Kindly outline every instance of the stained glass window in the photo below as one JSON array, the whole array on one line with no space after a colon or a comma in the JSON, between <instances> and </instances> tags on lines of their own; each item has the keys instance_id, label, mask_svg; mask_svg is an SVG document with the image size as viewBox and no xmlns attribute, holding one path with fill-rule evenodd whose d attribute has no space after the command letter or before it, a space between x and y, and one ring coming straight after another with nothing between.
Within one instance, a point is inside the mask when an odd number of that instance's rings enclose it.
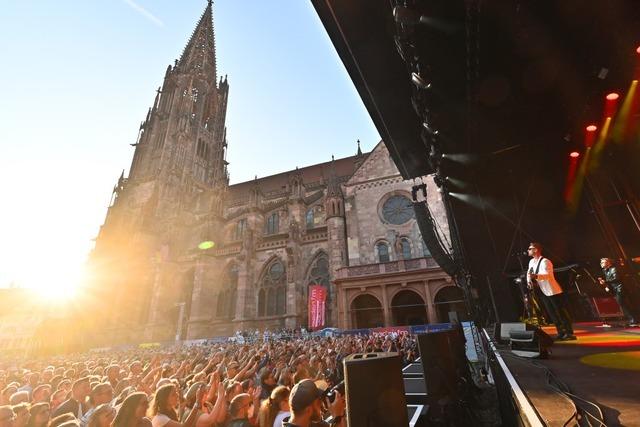
<instances>
[{"instance_id":1,"label":"stained glass window","mask_svg":"<svg viewBox=\"0 0 640 427\"><path fill-rule=\"evenodd\" d=\"M285 268L281 261L276 260L267 268L260 283L260 289L258 293L258 316L264 316L281 315L286 313L286 279Z\"/></svg>"},{"instance_id":2,"label":"stained glass window","mask_svg":"<svg viewBox=\"0 0 640 427\"><path fill-rule=\"evenodd\" d=\"M402 255L403 259L407 260L412 258L411 247L410 242L406 239L402 239L401 242Z\"/></svg>"},{"instance_id":3,"label":"stained glass window","mask_svg":"<svg viewBox=\"0 0 640 427\"><path fill-rule=\"evenodd\" d=\"M312 208L308 210L306 214L306 227L309 228L313 228L315 224L314 223L314 213L313 208Z\"/></svg>"},{"instance_id":4,"label":"stained glass window","mask_svg":"<svg viewBox=\"0 0 640 427\"><path fill-rule=\"evenodd\" d=\"M229 318L233 319L235 317L237 293L237 289L238 273L237 266L233 265L226 272L223 278L221 287L217 294L216 317L221 318Z\"/></svg>"},{"instance_id":5,"label":"stained glass window","mask_svg":"<svg viewBox=\"0 0 640 427\"><path fill-rule=\"evenodd\" d=\"M385 242L381 242L376 245L376 248L379 262L388 262L390 261L389 250L388 246Z\"/></svg>"},{"instance_id":6,"label":"stained glass window","mask_svg":"<svg viewBox=\"0 0 640 427\"><path fill-rule=\"evenodd\" d=\"M267 219L265 226L265 232L268 236L270 234L274 234L278 233L279 229L279 216L277 212L273 212Z\"/></svg>"},{"instance_id":7,"label":"stained glass window","mask_svg":"<svg viewBox=\"0 0 640 427\"><path fill-rule=\"evenodd\" d=\"M387 222L396 225L404 224L405 223L414 217L414 212L412 203L406 196L394 195L385 201L382 208L382 217Z\"/></svg>"}]
</instances>

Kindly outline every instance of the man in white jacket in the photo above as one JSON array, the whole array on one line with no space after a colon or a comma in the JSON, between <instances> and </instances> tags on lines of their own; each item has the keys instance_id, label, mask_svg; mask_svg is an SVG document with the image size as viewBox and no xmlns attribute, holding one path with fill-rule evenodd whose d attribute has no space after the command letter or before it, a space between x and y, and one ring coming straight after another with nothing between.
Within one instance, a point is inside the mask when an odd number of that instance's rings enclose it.
<instances>
[{"instance_id":1,"label":"man in white jacket","mask_svg":"<svg viewBox=\"0 0 640 427\"><path fill-rule=\"evenodd\" d=\"M554 277L552 261L542 256L542 246L538 243L533 242L528 246L528 255L532 257L529 263L527 281L531 290L536 285L540 291L541 301L556 327L558 332L557 340L577 340L573 332L572 323L566 307L563 291L561 287Z\"/></svg>"}]
</instances>

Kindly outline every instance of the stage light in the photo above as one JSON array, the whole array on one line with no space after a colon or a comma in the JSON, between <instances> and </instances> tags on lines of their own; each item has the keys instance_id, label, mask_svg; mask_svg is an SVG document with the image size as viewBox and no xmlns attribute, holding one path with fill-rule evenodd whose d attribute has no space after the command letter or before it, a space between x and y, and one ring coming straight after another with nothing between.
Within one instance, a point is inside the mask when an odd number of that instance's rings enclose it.
<instances>
[{"instance_id":1,"label":"stage light","mask_svg":"<svg viewBox=\"0 0 640 427\"><path fill-rule=\"evenodd\" d=\"M618 99L619 97L620 96L616 93L614 92L607 94L606 99L609 101L613 101Z\"/></svg>"},{"instance_id":2,"label":"stage light","mask_svg":"<svg viewBox=\"0 0 640 427\"><path fill-rule=\"evenodd\" d=\"M636 50L636 53L640 54L640 46L638 46Z\"/></svg>"},{"instance_id":3,"label":"stage light","mask_svg":"<svg viewBox=\"0 0 640 427\"><path fill-rule=\"evenodd\" d=\"M573 151L568 155L572 158L578 158L580 155L580 153L576 151Z\"/></svg>"},{"instance_id":4,"label":"stage light","mask_svg":"<svg viewBox=\"0 0 640 427\"><path fill-rule=\"evenodd\" d=\"M421 15L416 11L408 7L404 6L397 6L393 8L393 15L396 23L406 25L415 25L420 22Z\"/></svg>"},{"instance_id":5,"label":"stage light","mask_svg":"<svg viewBox=\"0 0 640 427\"><path fill-rule=\"evenodd\" d=\"M586 129L587 132L595 132L597 130L597 126L592 124L592 125L587 126Z\"/></svg>"},{"instance_id":6,"label":"stage light","mask_svg":"<svg viewBox=\"0 0 640 427\"><path fill-rule=\"evenodd\" d=\"M437 136L439 132L431 127L430 124L425 121L423 124L424 129L431 135L433 136Z\"/></svg>"},{"instance_id":7,"label":"stage light","mask_svg":"<svg viewBox=\"0 0 640 427\"><path fill-rule=\"evenodd\" d=\"M431 87L431 83L422 78L418 73L414 72L412 72L411 77L412 82L419 88L425 90L430 88Z\"/></svg>"}]
</instances>

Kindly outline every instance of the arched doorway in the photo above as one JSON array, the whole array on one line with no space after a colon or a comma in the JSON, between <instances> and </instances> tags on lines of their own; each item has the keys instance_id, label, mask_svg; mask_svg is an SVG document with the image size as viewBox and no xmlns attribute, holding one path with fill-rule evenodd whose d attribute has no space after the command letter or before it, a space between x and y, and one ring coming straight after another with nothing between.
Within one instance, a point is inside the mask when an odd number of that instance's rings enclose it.
<instances>
[{"instance_id":1,"label":"arched doorway","mask_svg":"<svg viewBox=\"0 0 640 427\"><path fill-rule=\"evenodd\" d=\"M411 290L402 290L395 295L392 300L391 305L393 320L393 324L396 326L419 325L428 323L427 319L425 302L419 294Z\"/></svg>"},{"instance_id":2,"label":"arched doorway","mask_svg":"<svg viewBox=\"0 0 640 427\"><path fill-rule=\"evenodd\" d=\"M351 309L352 323L355 328L371 328L384 326L384 316L382 306L379 300L374 296L370 294L363 294L355 298L351 304Z\"/></svg>"},{"instance_id":3,"label":"arched doorway","mask_svg":"<svg viewBox=\"0 0 640 427\"><path fill-rule=\"evenodd\" d=\"M459 321L465 321L469 320L465 304L463 293L461 289L455 286L447 286L438 291L434 299L434 303L438 319L438 322L444 323L449 322L449 312L456 312Z\"/></svg>"}]
</instances>

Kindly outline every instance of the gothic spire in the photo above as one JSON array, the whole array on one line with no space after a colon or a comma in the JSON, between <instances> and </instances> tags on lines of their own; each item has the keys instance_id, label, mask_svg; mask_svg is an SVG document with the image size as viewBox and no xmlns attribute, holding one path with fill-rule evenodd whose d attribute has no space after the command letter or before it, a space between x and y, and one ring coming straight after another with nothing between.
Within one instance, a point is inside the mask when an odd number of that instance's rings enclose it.
<instances>
[{"instance_id":1,"label":"gothic spire","mask_svg":"<svg viewBox=\"0 0 640 427\"><path fill-rule=\"evenodd\" d=\"M331 162L329 169L329 175L327 180L327 197L342 197L342 191L340 185L339 178L336 169L335 162L335 158L333 154Z\"/></svg>"},{"instance_id":2,"label":"gothic spire","mask_svg":"<svg viewBox=\"0 0 640 427\"><path fill-rule=\"evenodd\" d=\"M361 150L360 141L358 138L357 143L357 151L356 156L362 156L363 154Z\"/></svg>"},{"instance_id":3,"label":"gothic spire","mask_svg":"<svg viewBox=\"0 0 640 427\"><path fill-rule=\"evenodd\" d=\"M215 44L212 9L212 0L208 0L207 6L189 40L177 64L180 71L193 71L204 74L208 78L215 83L217 81Z\"/></svg>"}]
</instances>

